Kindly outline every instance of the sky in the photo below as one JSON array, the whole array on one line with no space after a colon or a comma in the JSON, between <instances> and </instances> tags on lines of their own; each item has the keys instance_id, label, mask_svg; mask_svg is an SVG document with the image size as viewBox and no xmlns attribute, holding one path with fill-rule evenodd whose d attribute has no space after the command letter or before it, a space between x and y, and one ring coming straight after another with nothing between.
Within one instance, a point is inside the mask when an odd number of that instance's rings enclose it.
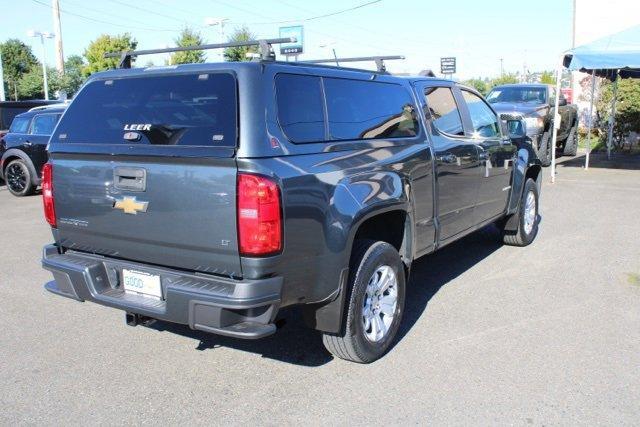
<instances>
[{"instance_id":1,"label":"sky","mask_svg":"<svg viewBox=\"0 0 640 427\"><path fill-rule=\"evenodd\" d=\"M304 53L300 58L315 59L332 57L331 48L335 49L339 57L382 55L404 55L406 60L389 62L388 67L391 72L416 73L424 69L431 69L439 75L440 57L457 57L457 79L500 76L502 59L505 72L521 72L525 66L531 71L553 70L560 53L571 47L572 15L572 0L538 0L534 2L506 0L483 1L471 0L334 0L312 1L278 0L116 0L88 1L84 0L60 0L64 55L82 54L89 42L102 34L117 34L128 32L138 41L138 49L172 47L182 28L188 26L200 31L207 43L218 43L221 39L218 27L206 27L205 17L229 18L224 29L227 36L236 28L245 25L259 37L278 37L279 27L299 24L304 25ZM30 45L41 61L43 55L40 40L26 36L29 29L53 32L51 0L0 0L4 18L0 27L0 39L17 38ZM45 40L47 65L55 66L54 40ZM151 60L157 65L162 65L167 55L139 59L141 65ZM372 4L321 19L317 16L343 11L366 3ZM214 52L208 55L213 62L219 56Z\"/></svg>"}]
</instances>

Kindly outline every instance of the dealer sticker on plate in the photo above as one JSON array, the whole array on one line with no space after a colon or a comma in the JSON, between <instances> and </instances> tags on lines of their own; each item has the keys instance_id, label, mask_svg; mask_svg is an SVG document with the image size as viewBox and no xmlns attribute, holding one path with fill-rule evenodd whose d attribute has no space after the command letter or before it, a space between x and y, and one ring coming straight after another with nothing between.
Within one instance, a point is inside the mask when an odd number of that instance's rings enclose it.
<instances>
[{"instance_id":1,"label":"dealer sticker on plate","mask_svg":"<svg viewBox=\"0 0 640 427\"><path fill-rule=\"evenodd\" d=\"M123 269L122 271L124 290L128 292L133 292L158 298L162 298L162 292L160 276L131 270Z\"/></svg>"}]
</instances>

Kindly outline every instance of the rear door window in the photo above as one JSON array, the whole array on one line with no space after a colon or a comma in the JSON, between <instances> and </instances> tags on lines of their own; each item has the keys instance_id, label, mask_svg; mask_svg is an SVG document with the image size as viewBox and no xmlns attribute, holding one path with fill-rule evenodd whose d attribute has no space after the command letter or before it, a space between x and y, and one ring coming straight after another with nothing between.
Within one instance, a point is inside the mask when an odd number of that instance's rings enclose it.
<instances>
[{"instance_id":1,"label":"rear door window","mask_svg":"<svg viewBox=\"0 0 640 427\"><path fill-rule=\"evenodd\" d=\"M198 74L135 77L93 81L83 88L68 108L52 139L61 142L99 144L144 144L190 146L214 146L235 147L237 138L237 101L235 77L228 73L206 73Z\"/></svg>"},{"instance_id":2,"label":"rear door window","mask_svg":"<svg viewBox=\"0 0 640 427\"><path fill-rule=\"evenodd\" d=\"M60 116L59 114L43 114L39 115L35 115L33 119L30 133L37 135L51 135Z\"/></svg>"},{"instance_id":3,"label":"rear door window","mask_svg":"<svg viewBox=\"0 0 640 427\"><path fill-rule=\"evenodd\" d=\"M324 84L327 107L329 132L332 140L415 137L419 128L412 99L410 93L400 85L387 83L331 78L324 78Z\"/></svg>"},{"instance_id":4,"label":"rear door window","mask_svg":"<svg viewBox=\"0 0 640 427\"><path fill-rule=\"evenodd\" d=\"M276 79L276 93L278 113L278 120L285 134L290 141L297 143L317 142L325 140L325 133L324 110L320 77L289 74L277 74Z\"/></svg>"},{"instance_id":5,"label":"rear door window","mask_svg":"<svg viewBox=\"0 0 640 427\"><path fill-rule=\"evenodd\" d=\"M11 124L10 131L12 133L26 133L28 129L29 125L29 120L28 118L18 117L19 118L14 118Z\"/></svg>"},{"instance_id":6,"label":"rear door window","mask_svg":"<svg viewBox=\"0 0 640 427\"><path fill-rule=\"evenodd\" d=\"M464 132L460 113L456 102L450 87L427 87L425 93L427 104L433 124L437 130L449 135L460 136L464 136Z\"/></svg>"}]
</instances>

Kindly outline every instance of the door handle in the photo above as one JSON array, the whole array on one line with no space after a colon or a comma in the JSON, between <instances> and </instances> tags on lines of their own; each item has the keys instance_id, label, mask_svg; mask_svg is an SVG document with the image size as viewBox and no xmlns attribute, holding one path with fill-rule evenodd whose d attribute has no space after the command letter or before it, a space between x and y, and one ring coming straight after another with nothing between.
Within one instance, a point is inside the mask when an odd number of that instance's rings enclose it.
<instances>
[{"instance_id":1,"label":"door handle","mask_svg":"<svg viewBox=\"0 0 640 427\"><path fill-rule=\"evenodd\" d=\"M436 157L438 161L442 163L451 164L456 163L458 159L456 155L450 153L444 155L438 156Z\"/></svg>"}]
</instances>

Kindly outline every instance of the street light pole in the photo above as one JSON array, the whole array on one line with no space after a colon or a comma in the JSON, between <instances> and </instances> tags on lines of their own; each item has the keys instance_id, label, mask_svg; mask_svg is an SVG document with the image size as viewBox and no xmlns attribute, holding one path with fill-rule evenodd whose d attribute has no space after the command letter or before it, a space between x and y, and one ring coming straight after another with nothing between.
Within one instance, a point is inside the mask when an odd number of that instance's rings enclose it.
<instances>
[{"instance_id":1,"label":"street light pole","mask_svg":"<svg viewBox=\"0 0 640 427\"><path fill-rule=\"evenodd\" d=\"M44 96L45 100L49 100L48 87L48 82L46 60L46 50L44 40L46 38L52 38L55 36L48 32L44 32L33 30L31 30L26 34L31 37L39 37L41 42L42 48L42 64L43 74L44 92Z\"/></svg>"},{"instance_id":2,"label":"street light pole","mask_svg":"<svg viewBox=\"0 0 640 427\"><path fill-rule=\"evenodd\" d=\"M2 53L0 50L0 101L4 101L6 100L5 95L4 80L2 62Z\"/></svg>"},{"instance_id":3,"label":"street light pole","mask_svg":"<svg viewBox=\"0 0 640 427\"><path fill-rule=\"evenodd\" d=\"M205 20L205 25L210 26L214 26L219 25L219 31L220 43L225 43L224 26L225 22L230 20L227 18L218 18L207 17ZM220 58L220 62L224 62L224 49L219 51Z\"/></svg>"},{"instance_id":4,"label":"street light pole","mask_svg":"<svg viewBox=\"0 0 640 427\"><path fill-rule=\"evenodd\" d=\"M42 67L43 71L44 87L44 94L45 100L49 100L48 87L48 80L46 62L46 51L44 42L44 38L42 34L40 34L40 37L42 49Z\"/></svg>"}]
</instances>

